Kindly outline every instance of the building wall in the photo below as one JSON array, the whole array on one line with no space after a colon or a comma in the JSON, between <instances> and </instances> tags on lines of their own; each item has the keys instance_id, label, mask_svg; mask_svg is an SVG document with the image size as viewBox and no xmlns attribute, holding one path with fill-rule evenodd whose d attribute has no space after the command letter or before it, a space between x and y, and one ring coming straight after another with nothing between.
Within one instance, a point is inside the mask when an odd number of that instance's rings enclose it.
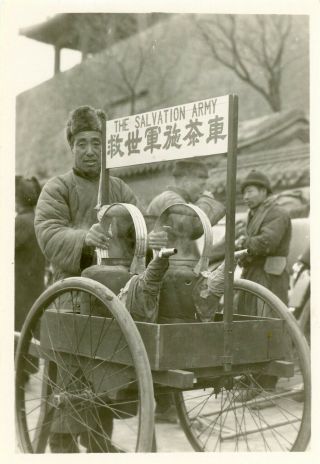
<instances>
[{"instance_id":1,"label":"building wall","mask_svg":"<svg viewBox=\"0 0 320 464\"><path fill-rule=\"evenodd\" d=\"M156 108L166 107L234 92L239 95L239 121L271 113L270 109L261 96L236 77L233 73L214 61L197 33L189 15L176 15L167 22L160 23L136 37L117 44L111 49L98 54L69 70L18 96L16 112L16 173L27 175L34 174L43 179L64 172L72 166L72 158L64 136L65 122L70 111L80 105L87 104L108 110L109 117L127 116L129 111L128 89L125 85L122 72L125 71L127 75L136 76L141 45L149 46L142 72L135 89L136 93L140 95L136 100L135 113L146 111ZM308 17L296 16L294 21L290 42L286 57L287 65L282 83L284 108L297 107L309 111ZM130 184L147 198L149 189L143 176L139 176L135 179L130 178ZM120 60L120 65L116 63L115 57ZM165 177L160 184L168 182Z\"/></svg>"}]
</instances>

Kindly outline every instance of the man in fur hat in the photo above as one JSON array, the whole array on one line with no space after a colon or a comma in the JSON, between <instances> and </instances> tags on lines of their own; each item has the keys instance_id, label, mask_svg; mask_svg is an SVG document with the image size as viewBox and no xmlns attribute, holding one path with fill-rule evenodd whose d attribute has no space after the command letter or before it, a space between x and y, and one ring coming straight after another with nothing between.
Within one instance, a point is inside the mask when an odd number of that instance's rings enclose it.
<instances>
[{"instance_id":1,"label":"man in fur hat","mask_svg":"<svg viewBox=\"0 0 320 464\"><path fill-rule=\"evenodd\" d=\"M71 276L80 276L83 269L93 264L94 248L109 249L109 257L113 257L108 238L98 221L96 207L98 195L101 164L102 130L105 115L101 110L97 110L89 106L82 106L72 111L67 122L66 135L74 160L74 168L65 174L56 177L47 182L43 188L37 205L35 217L35 229L38 242L42 251L53 267L55 281ZM109 176L109 200L110 204L119 202L137 205L138 201L131 189L121 179ZM71 433L57 429L51 430L50 441L51 452L79 452L77 440ZM109 443L102 443L99 438L101 434L97 433L96 439L83 443L87 448L88 452L106 452L112 450ZM131 257L132 250L128 244L128 234L124 232L123 236L117 239L117 251L121 250L124 255L119 257ZM107 413L100 420L106 435L111 436L113 425L112 414ZM159 234L150 235L149 244L155 249L166 245L166 240L162 233L158 244Z\"/></svg>"},{"instance_id":2,"label":"man in fur hat","mask_svg":"<svg viewBox=\"0 0 320 464\"><path fill-rule=\"evenodd\" d=\"M71 112L67 122L66 135L74 160L74 168L65 174L56 177L47 182L40 195L35 216L35 228L38 241L43 252L54 268L54 281L71 276L79 276L82 270L92 264L94 248L109 249L109 239L98 222L96 207L98 195L101 163L101 153L102 141L101 136L102 122L105 117L104 113L89 106L82 106ZM121 179L110 176L109 181L109 204L120 202L137 205L138 201L134 193ZM131 250L129 250L126 242L128 237L119 240L122 253L131 256ZM152 244L153 248L157 245L156 240Z\"/></svg>"}]
</instances>

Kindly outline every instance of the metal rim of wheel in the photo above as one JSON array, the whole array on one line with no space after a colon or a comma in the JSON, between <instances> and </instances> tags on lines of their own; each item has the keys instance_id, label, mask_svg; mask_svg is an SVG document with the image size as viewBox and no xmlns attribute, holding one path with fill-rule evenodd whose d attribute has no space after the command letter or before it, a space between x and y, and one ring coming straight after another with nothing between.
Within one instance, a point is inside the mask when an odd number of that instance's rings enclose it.
<instances>
[{"instance_id":1,"label":"metal rim of wheel","mask_svg":"<svg viewBox=\"0 0 320 464\"><path fill-rule=\"evenodd\" d=\"M241 291L257 298L275 312L278 318L284 320L287 335L290 339L290 346L293 350L294 356L289 356L294 363L294 376L288 379L279 378L274 389L269 391L265 386L266 376L259 381L259 374L243 371L240 376L232 377L232 387L226 385L218 393L212 388L193 391L179 392L175 394L175 402L180 422L185 434L195 451L201 452L210 451L304 451L307 447L310 439L311 429L311 378L310 355L308 344L295 319L280 299L267 289L256 283L243 279L239 279L234 282L234 292Z\"/></svg>"},{"instance_id":2,"label":"metal rim of wheel","mask_svg":"<svg viewBox=\"0 0 320 464\"><path fill-rule=\"evenodd\" d=\"M81 452L84 448L88 452L151 452L154 427L154 399L152 377L147 354L139 332L129 313L117 297L106 287L98 282L82 277L73 277L57 282L50 287L36 300L27 317L20 335L15 358L16 380L16 421L19 446L24 453L40 453L49 452L49 437L58 430L53 424L59 421L64 424L63 432L73 437L74 452ZM105 310L106 316L94 317L90 314L79 316L79 305L84 298L87 305L97 305ZM101 422L101 413L108 415L112 410L113 422L112 438L104 429ZM120 363L104 362L101 353L104 342L108 345L109 361L120 359ZM59 338L72 349L72 355L59 351ZM41 321L47 345L43 348L39 340ZM83 356L83 339L91 353L89 357ZM113 393L119 389L126 399L118 400ZM124 364L120 356L130 357L132 366ZM30 353L39 358L38 368ZM87 449L82 446L81 436L87 437L83 440ZM102 385L108 389L101 392Z\"/></svg>"}]
</instances>

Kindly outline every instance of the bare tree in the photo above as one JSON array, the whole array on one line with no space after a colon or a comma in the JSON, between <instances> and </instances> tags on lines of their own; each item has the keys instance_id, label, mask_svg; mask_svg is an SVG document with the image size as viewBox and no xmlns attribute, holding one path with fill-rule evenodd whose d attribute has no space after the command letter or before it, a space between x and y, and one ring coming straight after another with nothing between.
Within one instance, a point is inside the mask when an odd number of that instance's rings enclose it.
<instances>
[{"instance_id":1,"label":"bare tree","mask_svg":"<svg viewBox=\"0 0 320 464\"><path fill-rule=\"evenodd\" d=\"M249 16L237 15L215 15L211 17L195 16L194 18L199 31L210 50L214 59L233 71L239 78L260 93L270 106L274 112L281 110L281 80L284 62L284 54L291 28L291 17L282 15L253 15Z\"/></svg>"},{"instance_id":2,"label":"bare tree","mask_svg":"<svg viewBox=\"0 0 320 464\"><path fill-rule=\"evenodd\" d=\"M152 45L151 41L146 40L144 36L139 33L136 37L128 39L116 47L111 47L107 49L106 53L111 65L113 64L113 68L115 69L113 77L113 86L119 91L117 92L129 101L129 114L135 114L137 103L143 91L142 86L142 77L145 73L152 50Z\"/></svg>"},{"instance_id":3,"label":"bare tree","mask_svg":"<svg viewBox=\"0 0 320 464\"><path fill-rule=\"evenodd\" d=\"M116 48L109 48L106 52L109 58L115 64L118 71L118 78L115 76L113 83L118 90L122 95L126 95L130 103L129 114L136 114L137 103L146 88L153 89L152 95L149 94L148 109L162 106L169 103L181 91L181 87L176 79L177 69L183 57L183 53L179 48L174 46L168 37L170 37L169 29L171 28L170 22L160 22L152 28L147 28L144 21L140 21L139 32L132 38L126 40Z\"/></svg>"},{"instance_id":4,"label":"bare tree","mask_svg":"<svg viewBox=\"0 0 320 464\"><path fill-rule=\"evenodd\" d=\"M84 57L88 57L93 53L89 50L105 50L106 63L109 71L108 78L114 89L114 95L110 95L103 108L112 114L112 107L125 102L129 114L135 114L141 107L141 97L144 101L148 89L155 86L153 82L157 82L157 89L149 99L149 106L155 107L169 102L171 98L179 93L179 86L175 84L174 75L183 54L177 47L168 46L167 39L171 21L163 21L165 15L157 14L84 14L77 17L73 27L78 35Z\"/></svg>"}]
</instances>

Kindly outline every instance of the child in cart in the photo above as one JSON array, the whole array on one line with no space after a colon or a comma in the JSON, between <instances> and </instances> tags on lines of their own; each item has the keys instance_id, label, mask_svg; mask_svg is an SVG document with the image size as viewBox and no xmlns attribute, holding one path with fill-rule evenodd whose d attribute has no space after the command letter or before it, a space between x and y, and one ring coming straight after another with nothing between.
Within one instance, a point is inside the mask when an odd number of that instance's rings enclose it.
<instances>
[{"instance_id":1,"label":"child in cart","mask_svg":"<svg viewBox=\"0 0 320 464\"><path fill-rule=\"evenodd\" d=\"M154 252L154 256L143 273L132 277L121 291L118 296L125 305L131 314L134 320L154 323L158 321L160 295L162 283L169 266L169 258L178 252L175 248L163 248ZM196 313L196 319L200 322L212 322L218 309L220 299L224 292L224 277L225 263L224 261L214 270L210 270L201 272L194 282L192 292L192 298ZM235 251L235 261L245 254L246 250Z\"/></svg>"}]
</instances>

